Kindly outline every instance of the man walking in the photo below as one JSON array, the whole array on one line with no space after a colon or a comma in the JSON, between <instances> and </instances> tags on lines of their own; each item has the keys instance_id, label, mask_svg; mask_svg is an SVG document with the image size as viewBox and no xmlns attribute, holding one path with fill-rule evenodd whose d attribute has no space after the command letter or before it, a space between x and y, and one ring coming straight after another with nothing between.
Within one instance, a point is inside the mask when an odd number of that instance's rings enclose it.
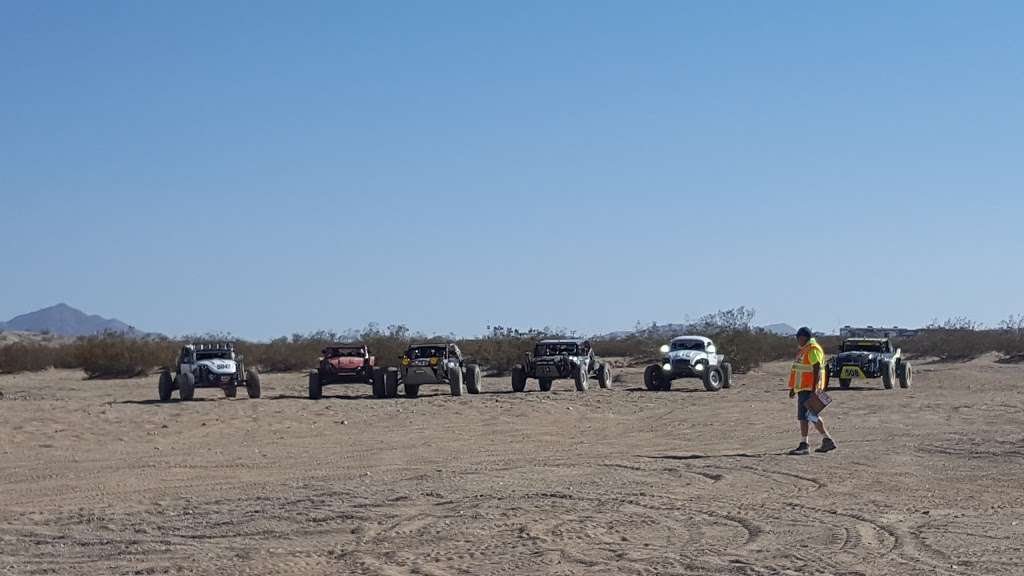
<instances>
[{"instance_id":1,"label":"man walking","mask_svg":"<svg viewBox=\"0 0 1024 576\"><path fill-rule=\"evenodd\" d=\"M836 449L836 444L830 436L821 417L808 409L804 403L816 392L825 388L824 363L824 351L814 338L810 329L802 326L796 336L800 347L795 361L792 366L788 385L790 398L797 397L797 412L802 437L799 446L790 452L791 455L807 455L809 451L808 441L809 423L813 423L816 429L823 437L821 446L815 450L822 453Z\"/></svg>"}]
</instances>

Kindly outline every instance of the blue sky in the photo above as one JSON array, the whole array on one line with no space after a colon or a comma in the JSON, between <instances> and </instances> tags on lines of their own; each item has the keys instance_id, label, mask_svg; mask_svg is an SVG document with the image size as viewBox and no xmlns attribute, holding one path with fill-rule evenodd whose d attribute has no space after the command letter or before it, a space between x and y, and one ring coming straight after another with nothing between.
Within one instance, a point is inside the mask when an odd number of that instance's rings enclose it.
<instances>
[{"instance_id":1,"label":"blue sky","mask_svg":"<svg viewBox=\"0 0 1024 576\"><path fill-rule=\"evenodd\" d=\"M487 325L560 326L592 333L745 305L757 309L760 324L782 321L827 330L846 324L916 324L960 314L990 324L1024 310L1022 252L1024 101L1024 4L1016 2L162 2L4 2L0 2L0 222L3 232L0 319L59 302L170 334L222 331L256 339L316 329L399 323L427 332L481 333Z\"/></svg>"}]
</instances>

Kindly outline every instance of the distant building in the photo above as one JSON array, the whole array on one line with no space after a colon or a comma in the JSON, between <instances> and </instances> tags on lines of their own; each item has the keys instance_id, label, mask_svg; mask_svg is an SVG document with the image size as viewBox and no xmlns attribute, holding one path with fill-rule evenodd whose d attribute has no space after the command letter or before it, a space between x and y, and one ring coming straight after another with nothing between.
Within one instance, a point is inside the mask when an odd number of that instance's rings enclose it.
<instances>
[{"instance_id":1,"label":"distant building","mask_svg":"<svg viewBox=\"0 0 1024 576\"><path fill-rule=\"evenodd\" d=\"M918 335L920 330L896 327L876 327L872 326L860 327L845 326L840 329L840 336L843 338L881 338L904 339L911 338Z\"/></svg>"}]
</instances>

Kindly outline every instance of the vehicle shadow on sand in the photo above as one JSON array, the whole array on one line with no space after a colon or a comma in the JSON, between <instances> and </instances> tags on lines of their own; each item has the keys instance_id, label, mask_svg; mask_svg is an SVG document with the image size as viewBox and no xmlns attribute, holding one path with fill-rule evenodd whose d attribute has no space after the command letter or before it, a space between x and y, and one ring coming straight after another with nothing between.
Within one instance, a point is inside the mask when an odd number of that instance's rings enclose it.
<instances>
[{"instance_id":1,"label":"vehicle shadow on sand","mask_svg":"<svg viewBox=\"0 0 1024 576\"><path fill-rule=\"evenodd\" d=\"M110 404L137 405L145 406L156 405L169 405L185 403L209 402L227 399L228 398L218 398L213 397L209 398L194 398L188 401L183 401L177 398L173 398L167 401L163 401L158 399L134 400L126 400L110 402Z\"/></svg>"},{"instance_id":2,"label":"vehicle shadow on sand","mask_svg":"<svg viewBox=\"0 0 1024 576\"><path fill-rule=\"evenodd\" d=\"M276 394L276 395L264 397L264 399L272 401L281 400L310 400L314 401L325 400L342 400L346 401L367 400L378 400L370 394L364 395L330 395L324 394L318 399L310 399L308 396L292 394Z\"/></svg>"},{"instance_id":3,"label":"vehicle shadow on sand","mask_svg":"<svg viewBox=\"0 0 1024 576\"><path fill-rule=\"evenodd\" d=\"M651 455L636 455L636 457L648 459L667 460L696 460L726 458L761 458L775 456L782 456L788 454L785 450L775 452L751 453L746 452L718 454L703 454L699 453L681 454Z\"/></svg>"},{"instance_id":4,"label":"vehicle shadow on sand","mask_svg":"<svg viewBox=\"0 0 1024 576\"><path fill-rule=\"evenodd\" d=\"M702 388L673 388L669 390L649 390L644 387L633 387L624 389L629 392L642 392L654 394L690 393L710 392Z\"/></svg>"}]
</instances>

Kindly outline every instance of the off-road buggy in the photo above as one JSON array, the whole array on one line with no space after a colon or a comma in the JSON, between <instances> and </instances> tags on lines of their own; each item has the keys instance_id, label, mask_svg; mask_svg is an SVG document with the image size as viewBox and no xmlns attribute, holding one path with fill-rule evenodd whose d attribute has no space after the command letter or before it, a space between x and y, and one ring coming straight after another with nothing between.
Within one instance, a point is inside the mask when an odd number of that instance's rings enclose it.
<instances>
[{"instance_id":1,"label":"off-road buggy","mask_svg":"<svg viewBox=\"0 0 1024 576\"><path fill-rule=\"evenodd\" d=\"M321 399L323 386L334 384L354 383L369 384L373 387L374 396L383 397L383 371L376 368L376 361L366 345L358 344L338 344L325 347L321 352L318 368L310 373L308 377L308 395L310 399Z\"/></svg>"},{"instance_id":2,"label":"off-road buggy","mask_svg":"<svg viewBox=\"0 0 1024 576\"><path fill-rule=\"evenodd\" d=\"M730 388L732 384L732 367L723 355L718 354L714 343L708 338L701 336L680 336L672 339L670 343L661 347L660 351L663 355L660 363L649 365L644 371L644 384L647 389L653 391L666 391L671 389L673 380L683 378L700 378L706 390L717 391L723 388Z\"/></svg>"},{"instance_id":3,"label":"off-road buggy","mask_svg":"<svg viewBox=\"0 0 1024 576\"><path fill-rule=\"evenodd\" d=\"M559 379L572 379L578 392L588 390L590 376L596 377L600 388L607 389L611 387L612 377L610 367L606 362L601 362L597 360L590 342L582 339L551 339L537 342L532 353L528 353L522 363L512 367L512 388L514 392L524 392L529 378L537 379L541 391L550 391L554 380Z\"/></svg>"},{"instance_id":4,"label":"off-road buggy","mask_svg":"<svg viewBox=\"0 0 1024 576\"><path fill-rule=\"evenodd\" d=\"M895 347L888 338L849 338L842 341L839 353L826 362L826 383L838 378L840 389L849 389L853 378L873 379L881 378L884 388L891 390L896 382L902 388L911 388L913 373L912 365L904 360L901 349Z\"/></svg>"},{"instance_id":5,"label":"off-road buggy","mask_svg":"<svg viewBox=\"0 0 1024 576\"><path fill-rule=\"evenodd\" d=\"M173 376L169 368L160 372L158 390L160 401L169 401L174 390L178 390L180 399L184 401L193 400L196 388L221 388L227 397L232 398L236 396L238 386L245 386L249 398L260 398L260 378L256 368L245 369L241 355L236 355L233 344L229 342L211 342L209 343L195 343L183 346L178 356Z\"/></svg>"},{"instance_id":6,"label":"off-road buggy","mask_svg":"<svg viewBox=\"0 0 1024 576\"><path fill-rule=\"evenodd\" d=\"M384 371L384 397L393 397L397 395L398 386L402 385L406 398L418 398L420 386L437 384L448 385L453 396L463 396L467 391L471 394L479 394L481 390L482 371L477 364L467 364L461 351L455 343L434 343L411 345L400 358L400 366L397 370L391 369Z\"/></svg>"}]
</instances>

